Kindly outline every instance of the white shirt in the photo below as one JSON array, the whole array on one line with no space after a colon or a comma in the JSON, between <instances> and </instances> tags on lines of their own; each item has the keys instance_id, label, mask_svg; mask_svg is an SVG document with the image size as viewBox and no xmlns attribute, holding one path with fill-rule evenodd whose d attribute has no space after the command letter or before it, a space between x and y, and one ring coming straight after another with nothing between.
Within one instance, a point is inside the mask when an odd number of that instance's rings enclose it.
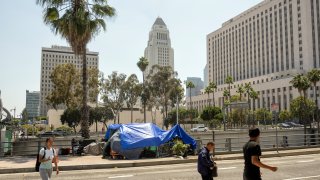
<instances>
[{"instance_id":1,"label":"white shirt","mask_svg":"<svg viewBox=\"0 0 320 180\"><path fill-rule=\"evenodd\" d=\"M46 150L43 149L45 148L42 148L39 153L40 160L43 159L41 158L46 159L50 158L50 160L45 162L41 162L40 167L38 168L45 169L52 169L52 161L53 159L56 155L56 150L54 148L49 148L51 149L46 148ZM44 158L43 158L44 152L45 151L45 156ZM54 153L53 154L53 149L54 149Z\"/></svg>"}]
</instances>

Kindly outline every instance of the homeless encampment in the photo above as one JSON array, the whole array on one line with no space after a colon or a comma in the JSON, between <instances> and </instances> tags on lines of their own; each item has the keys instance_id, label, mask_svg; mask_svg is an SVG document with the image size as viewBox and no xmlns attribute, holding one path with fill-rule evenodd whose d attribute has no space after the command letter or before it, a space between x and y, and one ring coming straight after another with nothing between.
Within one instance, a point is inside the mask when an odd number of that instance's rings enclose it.
<instances>
[{"instance_id":1,"label":"homeless encampment","mask_svg":"<svg viewBox=\"0 0 320 180\"><path fill-rule=\"evenodd\" d=\"M185 132L179 125L175 125L172 129L168 131L164 131L154 124L150 123L138 123L134 124L115 124L109 125L105 137L107 141L106 145L104 149L104 156L110 156L110 152L115 152L123 156L128 159L138 159L143 151L145 147L158 147L176 138L180 138L185 144L189 144L192 149L196 149L196 141Z\"/></svg>"}]
</instances>

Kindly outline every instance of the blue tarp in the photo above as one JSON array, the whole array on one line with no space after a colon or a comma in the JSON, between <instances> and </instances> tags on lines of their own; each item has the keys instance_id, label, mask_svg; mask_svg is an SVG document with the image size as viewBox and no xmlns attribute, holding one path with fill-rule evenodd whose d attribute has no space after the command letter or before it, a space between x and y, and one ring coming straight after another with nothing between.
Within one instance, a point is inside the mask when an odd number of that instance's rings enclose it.
<instances>
[{"instance_id":1,"label":"blue tarp","mask_svg":"<svg viewBox=\"0 0 320 180\"><path fill-rule=\"evenodd\" d=\"M175 125L171 130L167 131L162 130L157 126L151 123L145 123L143 124L120 124L122 125L117 124L109 125L108 129L106 133L106 139L109 139L112 131L119 130L120 143L122 149L133 149L146 147L153 146L159 146L171 140L176 137L180 137L185 144L190 144L192 149L196 149L196 141L185 132L179 125Z\"/></svg>"}]
</instances>

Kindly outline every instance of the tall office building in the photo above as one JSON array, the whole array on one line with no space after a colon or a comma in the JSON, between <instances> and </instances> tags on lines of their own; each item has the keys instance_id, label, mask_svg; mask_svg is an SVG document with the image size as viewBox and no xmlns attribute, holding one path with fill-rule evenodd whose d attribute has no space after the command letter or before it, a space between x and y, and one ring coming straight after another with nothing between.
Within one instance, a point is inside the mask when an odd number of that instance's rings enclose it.
<instances>
[{"instance_id":1,"label":"tall office building","mask_svg":"<svg viewBox=\"0 0 320 180\"><path fill-rule=\"evenodd\" d=\"M191 88L191 96L196 96L201 94L201 90L204 88L204 84L202 80L200 79L202 78L194 77L187 77L187 82L191 82L196 86L193 88ZM188 89L190 88L186 89L186 97L190 97L190 89Z\"/></svg>"},{"instance_id":2,"label":"tall office building","mask_svg":"<svg viewBox=\"0 0 320 180\"><path fill-rule=\"evenodd\" d=\"M224 101L223 96L223 91L228 88L224 81L228 75L232 76L235 82L231 87L231 93L235 94L237 88L245 83L250 83L259 95L254 108L260 108L265 107L269 109L272 103L278 103L281 109L289 109L290 101L294 98L298 96L297 90L289 83L293 76L299 73L305 73L314 68L320 68L320 7L319 0L264 0L264 1L249 9L224 23L221 28L207 35L207 56L208 74L209 82L215 82L218 86L216 94L216 104L222 106ZM200 111L207 104L205 94L194 99L193 106L198 107ZM309 97L314 98L312 90L308 93Z\"/></svg>"},{"instance_id":3,"label":"tall office building","mask_svg":"<svg viewBox=\"0 0 320 180\"><path fill-rule=\"evenodd\" d=\"M208 67L209 67L207 63L206 65L203 72L204 74L204 88L206 88L209 84L209 76L208 78L209 74L208 75L209 70Z\"/></svg>"},{"instance_id":4,"label":"tall office building","mask_svg":"<svg viewBox=\"0 0 320 180\"><path fill-rule=\"evenodd\" d=\"M174 51L172 47L171 49L171 42L168 29L162 18L158 17L154 23L150 32L149 33L149 38L147 47L145 48L144 57L148 59L149 63L149 64L145 72L144 76L147 76L154 65L166 66L170 66L174 71Z\"/></svg>"},{"instance_id":5,"label":"tall office building","mask_svg":"<svg viewBox=\"0 0 320 180\"><path fill-rule=\"evenodd\" d=\"M57 65L70 63L75 65L77 69L81 70L82 68L82 59L74 54L74 53L70 47L58 46L52 46L51 48L47 48L43 47L42 49L41 62L41 80L40 84L41 84L40 88L41 92L40 97L40 113L42 116L46 116L49 108L46 101L46 98L50 93L53 89L53 84L50 79L50 76L52 72ZM99 64L99 56L98 52L92 52L88 50L87 51L87 67L90 68L97 68L98 70Z\"/></svg>"},{"instance_id":6,"label":"tall office building","mask_svg":"<svg viewBox=\"0 0 320 180\"><path fill-rule=\"evenodd\" d=\"M32 119L38 117L40 114L40 92L38 91L32 91L26 90L26 110L28 117L28 119Z\"/></svg>"}]
</instances>

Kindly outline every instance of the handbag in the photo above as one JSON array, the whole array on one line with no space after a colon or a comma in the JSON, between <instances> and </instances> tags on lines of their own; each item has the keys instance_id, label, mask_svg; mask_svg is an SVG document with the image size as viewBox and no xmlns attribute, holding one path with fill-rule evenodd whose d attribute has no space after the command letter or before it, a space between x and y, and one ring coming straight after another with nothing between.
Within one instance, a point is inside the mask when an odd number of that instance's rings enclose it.
<instances>
[{"instance_id":1,"label":"handbag","mask_svg":"<svg viewBox=\"0 0 320 180\"><path fill-rule=\"evenodd\" d=\"M218 168L216 163L214 161L214 165L212 169L212 177L218 177Z\"/></svg>"}]
</instances>

